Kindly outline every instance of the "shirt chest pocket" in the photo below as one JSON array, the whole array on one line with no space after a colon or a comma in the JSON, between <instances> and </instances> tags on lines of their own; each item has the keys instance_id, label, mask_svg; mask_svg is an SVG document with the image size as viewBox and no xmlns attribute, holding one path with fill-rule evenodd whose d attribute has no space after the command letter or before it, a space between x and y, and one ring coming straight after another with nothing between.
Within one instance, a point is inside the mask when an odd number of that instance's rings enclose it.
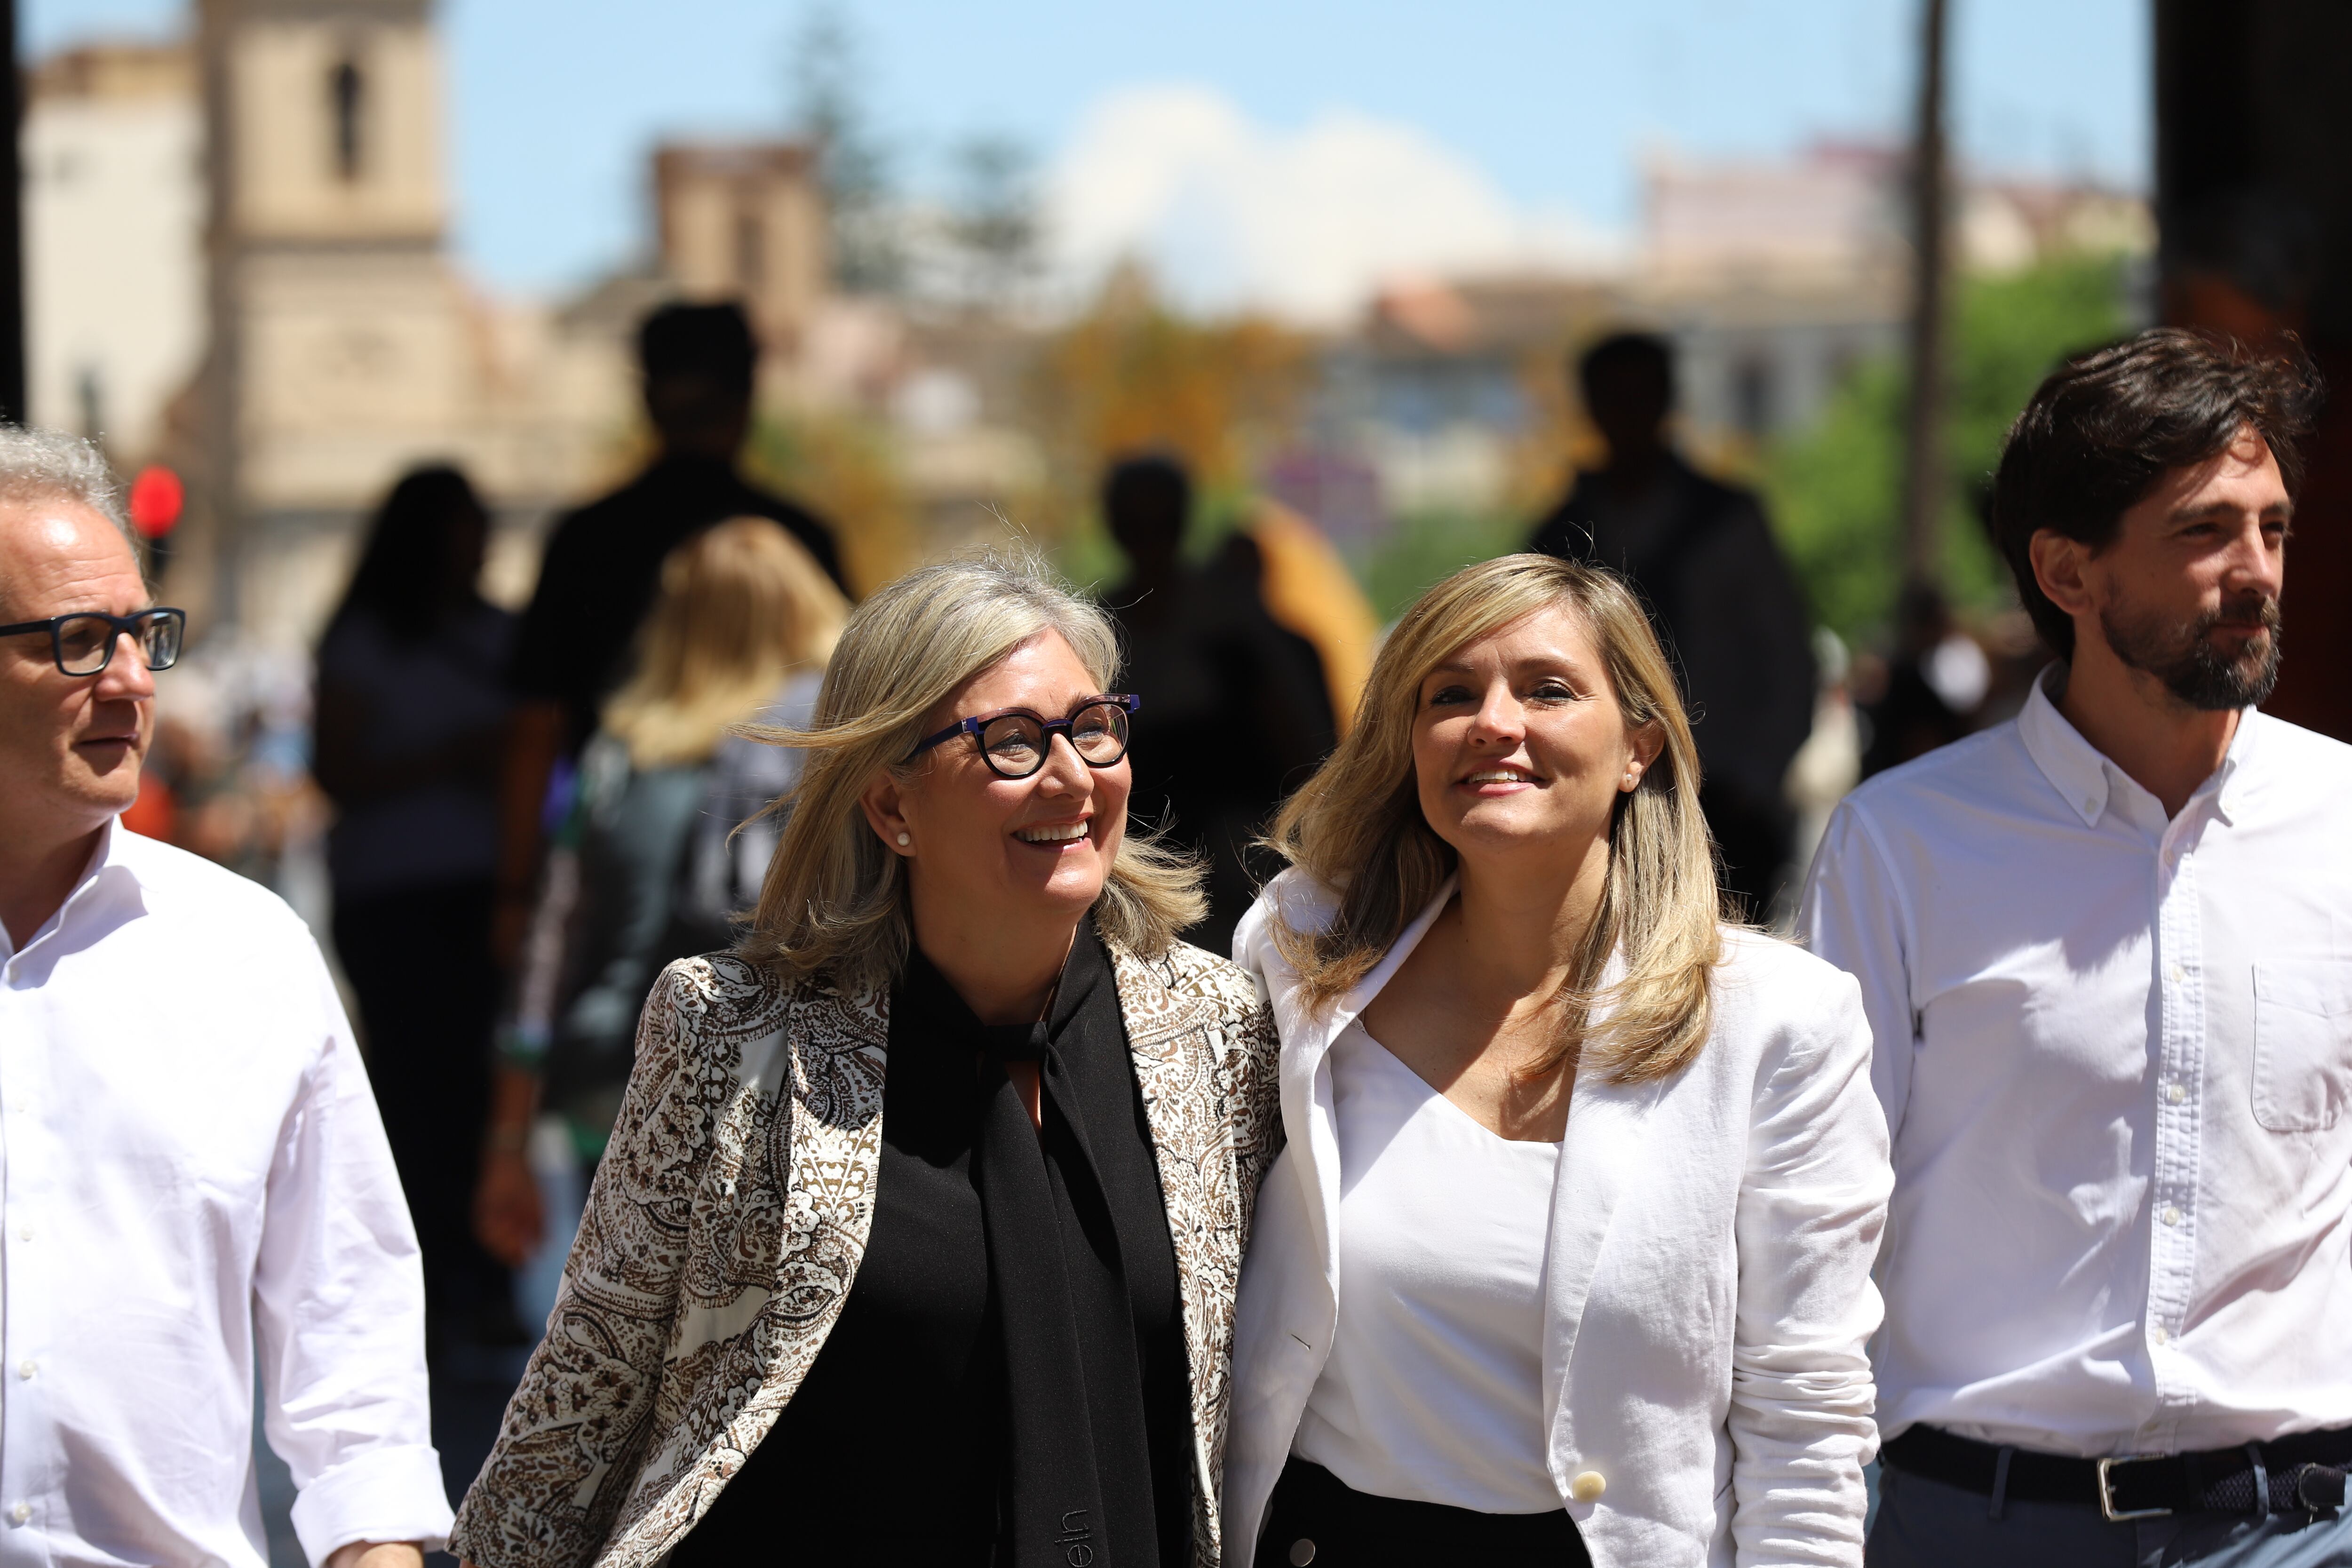
<instances>
[{"instance_id":1,"label":"shirt chest pocket","mask_svg":"<svg viewBox=\"0 0 2352 1568\"><path fill-rule=\"evenodd\" d=\"M2352 1101L2352 986L2341 965L2315 963L2284 966L2255 965L2254 1047L2252 1111L2259 1125L2277 1132L2317 1131L2333 1127Z\"/></svg>"}]
</instances>

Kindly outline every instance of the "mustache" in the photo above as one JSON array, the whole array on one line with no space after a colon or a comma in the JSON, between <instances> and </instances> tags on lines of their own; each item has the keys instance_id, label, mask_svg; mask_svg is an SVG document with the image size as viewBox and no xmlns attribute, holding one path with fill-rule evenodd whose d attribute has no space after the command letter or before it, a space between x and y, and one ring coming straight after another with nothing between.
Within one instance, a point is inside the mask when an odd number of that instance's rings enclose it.
<instances>
[{"instance_id":1,"label":"mustache","mask_svg":"<svg viewBox=\"0 0 2352 1568\"><path fill-rule=\"evenodd\" d=\"M2223 606L2200 616L2194 627L2194 636L2200 639L2208 633L2216 629L2259 630L2275 635L2281 630L2282 617L2278 601L2274 596L2263 595Z\"/></svg>"}]
</instances>

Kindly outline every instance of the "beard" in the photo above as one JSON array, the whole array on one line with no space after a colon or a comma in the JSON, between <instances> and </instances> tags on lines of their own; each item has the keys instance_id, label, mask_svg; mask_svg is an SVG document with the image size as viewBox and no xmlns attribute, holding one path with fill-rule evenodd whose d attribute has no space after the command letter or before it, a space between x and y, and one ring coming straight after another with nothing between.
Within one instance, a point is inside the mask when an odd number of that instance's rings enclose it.
<instances>
[{"instance_id":1,"label":"beard","mask_svg":"<svg viewBox=\"0 0 2352 1568\"><path fill-rule=\"evenodd\" d=\"M2132 616L2108 606L2100 611L2101 630L2111 649L2124 665L2153 676L2184 705L2205 711L2232 710L2259 705L2270 697L2279 674L2281 618L2276 600L2265 598L2200 614L2188 624L2151 616ZM2211 632L2223 626L2261 628L2233 655L2224 653L2210 640Z\"/></svg>"}]
</instances>

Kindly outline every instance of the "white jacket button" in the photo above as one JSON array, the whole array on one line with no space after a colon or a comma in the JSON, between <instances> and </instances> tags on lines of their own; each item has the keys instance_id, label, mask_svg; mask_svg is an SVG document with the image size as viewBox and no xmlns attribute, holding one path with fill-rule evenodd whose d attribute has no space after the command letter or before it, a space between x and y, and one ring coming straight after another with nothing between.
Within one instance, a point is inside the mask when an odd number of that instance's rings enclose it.
<instances>
[{"instance_id":1,"label":"white jacket button","mask_svg":"<svg viewBox=\"0 0 2352 1568\"><path fill-rule=\"evenodd\" d=\"M1590 1503L1597 1500L1605 1493L1606 1479L1597 1470L1586 1470L1576 1475L1570 1483L1569 1495L1571 1500L1580 1503Z\"/></svg>"}]
</instances>

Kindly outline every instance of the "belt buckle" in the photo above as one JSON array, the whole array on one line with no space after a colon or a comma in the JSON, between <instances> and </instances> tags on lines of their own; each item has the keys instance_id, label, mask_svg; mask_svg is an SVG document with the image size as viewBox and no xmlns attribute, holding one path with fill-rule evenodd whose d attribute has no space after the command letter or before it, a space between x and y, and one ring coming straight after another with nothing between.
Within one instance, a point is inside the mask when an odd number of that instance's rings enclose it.
<instances>
[{"instance_id":1,"label":"belt buckle","mask_svg":"<svg viewBox=\"0 0 2352 1568\"><path fill-rule=\"evenodd\" d=\"M2115 1465L2165 1458L2165 1455L2141 1454L2101 1458L2096 1461L2098 1501L2104 1518L2110 1522L2120 1522L2171 1516L2174 1510L2165 1507L2119 1511L2115 1504L2111 1482L2111 1469Z\"/></svg>"}]
</instances>

